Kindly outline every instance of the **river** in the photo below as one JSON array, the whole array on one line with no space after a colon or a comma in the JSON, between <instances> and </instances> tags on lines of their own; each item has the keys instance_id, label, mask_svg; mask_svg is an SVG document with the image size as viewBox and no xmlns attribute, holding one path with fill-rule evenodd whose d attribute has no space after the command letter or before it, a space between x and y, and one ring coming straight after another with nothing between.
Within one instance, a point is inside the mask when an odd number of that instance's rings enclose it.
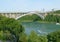
<instances>
[{"instance_id":1,"label":"river","mask_svg":"<svg viewBox=\"0 0 60 42\"><path fill-rule=\"evenodd\" d=\"M60 30L60 25L56 25L55 23L45 23L33 22L23 22L22 25L23 25L25 29L25 33L29 35L31 32L32 31L34 31L38 34L47 34L51 32L53 32L59 30Z\"/></svg>"}]
</instances>

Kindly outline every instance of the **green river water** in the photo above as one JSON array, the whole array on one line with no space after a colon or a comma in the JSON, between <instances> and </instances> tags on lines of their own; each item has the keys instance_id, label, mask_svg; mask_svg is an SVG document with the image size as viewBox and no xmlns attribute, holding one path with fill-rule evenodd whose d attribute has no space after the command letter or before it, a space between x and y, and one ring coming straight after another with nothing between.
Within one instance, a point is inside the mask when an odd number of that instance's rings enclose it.
<instances>
[{"instance_id":1,"label":"green river water","mask_svg":"<svg viewBox=\"0 0 60 42\"><path fill-rule=\"evenodd\" d=\"M59 30L60 30L60 25L56 25L55 23L44 23L32 22L23 22L22 25L23 25L25 29L25 33L28 34L30 34L32 30L33 31L34 31L38 34L47 34L51 32L53 32Z\"/></svg>"}]
</instances>

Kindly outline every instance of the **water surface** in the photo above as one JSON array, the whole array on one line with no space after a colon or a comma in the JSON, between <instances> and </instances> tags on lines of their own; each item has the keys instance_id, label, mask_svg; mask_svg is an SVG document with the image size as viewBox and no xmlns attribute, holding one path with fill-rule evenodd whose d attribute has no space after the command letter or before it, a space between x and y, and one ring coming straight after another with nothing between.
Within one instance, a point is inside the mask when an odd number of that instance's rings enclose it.
<instances>
[{"instance_id":1,"label":"water surface","mask_svg":"<svg viewBox=\"0 0 60 42\"><path fill-rule=\"evenodd\" d=\"M32 30L33 31L34 31L38 34L47 34L51 32L53 32L59 30L60 30L60 25L57 25L53 23L44 23L32 22L23 22L22 25L23 25L25 29L25 33L28 34L30 34Z\"/></svg>"}]
</instances>

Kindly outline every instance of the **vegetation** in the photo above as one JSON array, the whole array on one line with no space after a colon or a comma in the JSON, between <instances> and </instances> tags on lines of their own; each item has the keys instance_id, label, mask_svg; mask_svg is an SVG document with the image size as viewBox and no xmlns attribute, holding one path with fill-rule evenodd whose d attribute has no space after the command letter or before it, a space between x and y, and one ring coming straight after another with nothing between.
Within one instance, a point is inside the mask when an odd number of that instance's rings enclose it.
<instances>
[{"instance_id":1,"label":"vegetation","mask_svg":"<svg viewBox=\"0 0 60 42\"><path fill-rule=\"evenodd\" d=\"M48 42L60 42L60 31L55 31L57 32L53 32L47 35Z\"/></svg>"},{"instance_id":2,"label":"vegetation","mask_svg":"<svg viewBox=\"0 0 60 42\"><path fill-rule=\"evenodd\" d=\"M14 20L16 19L8 18L4 17L0 15L0 39L6 41L4 40L8 40L12 42L14 42L12 40L14 39L12 38L17 39L14 41L19 42L19 34L23 32L24 31L24 27L23 29L22 25L19 24L18 21Z\"/></svg>"},{"instance_id":3,"label":"vegetation","mask_svg":"<svg viewBox=\"0 0 60 42\"><path fill-rule=\"evenodd\" d=\"M60 10L54 10L54 9L50 12L47 13L50 14L52 13L53 14L60 14Z\"/></svg>"},{"instance_id":4,"label":"vegetation","mask_svg":"<svg viewBox=\"0 0 60 42\"><path fill-rule=\"evenodd\" d=\"M19 42L60 42L60 31L58 31L52 32L45 36L38 35L36 32L32 31L30 34L30 35L27 36L27 35L23 33L24 34L19 35L22 37L20 37L21 41Z\"/></svg>"},{"instance_id":5,"label":"vegetation","mask_svg":"<svg viewBox=\"0 0 60 42\"><path fill-rule=\"evenodd\" d=\"M32 31L30 35L29 34L28 42L47 42L47 37L41 36L36 33L37 32Z\"/></svg>"},{"instance_id":6,"label":"vegetation","mask_svg":"<svg viewBox=\"0 0 60 42\"><path fill-rule=\"evenodd\" d=\"M48 22L55 22L56 24L56 22L60 23L60 16L56 15L47 15L44 20Z\"/></svg>"},{"instance_id":7,"label":"vegetation","mask_svg":"<svg viewBox=\"0 0 60 42\"><path fill-rule=\"evenodd\" d=\"M24 21L26 22L27 20L27 22L30 21L37 21L42 20L40 17L35 14L31 15L27 15L23 17L22 17L19 19L17 20L25 22Z\"/></svg>"},{"instance_id":8,"label":"vegetation","mask_svg":"<svg viewBox=\"0 0 60 42\"><path fill-rule=\"evenodd\" d=\"M21 41L19 42L47 42L48 41L47 37L43 36L39 36L41 35L37 36L39 35L35 32L33 30L30 34L30 35L27 36L25 33L23 33L20 35L20 39Z\"/></svg>"},{"instance_id":9,"label":"vegetation","mask_svg":"<svg viewBox=\"0 0 60 42\"><path fill-rule=\"evenodd\" d=\"M60 10L55 10L57 11L53 11L53 13L58 14L60 14Z\"/></svg>"},{"instance_id":10,"label":"vegetation","mask_svg":"<svg viewBox=\"0 0 60 42\"><path fill-rule=\"evenodd\" d=\"M0 41L7 42L7 41L14 42L60 42L60 31L53 32L48 34L49 35L43 36L39 35L34 31L31 32L30 35L26 35L24 31L24 27L18 22L19 21L12 18L8 18L4 16L0 15ZM18 20L21 21L29 21L27 20L32 21L42 21L51 22L55 22L56 24L56 22L60 23L60 16L59 15L55 15L49 14L46 16L44 20L43 20L38 16L34 14L35 15L28 15L23 17Z\"/></svg>"},{"instance_id":11,"label":"vegetation","mask_svg":"<svg viewBox=\"0 0 60 42\"><path fill-rule=\"evenodd\" d=\"M0 15L0 40L4 42L10 41L11 42L46 42L47 40L47 38L40 36L37 35L37 32L36 34L33 30L29 36L27 36L24 32L24 28L19 24L17 20L11 18L7 18L3 16ZM46 39L46 40L45 41L45 39Z\"/></svg>"},{"instance_id":12,"label":"vegetation","mask_svg":"<svg viewBox=\"0 0 60 42\"><path fill-rule=\"evenodd\" d=\"M45 41L45 37L39 36L37 34L37 32L36 34L33 30L29 36L27 36L24 32L24 28L19 24L17 20L11 18L7 18L3 16L0 15L0 40L2 40L4 42L8 41L13 42L44 42L48 40L46 39Z\"/></svg>"},{"instance_id":13,"label":"vegetation","mask_svg":"<svg viewBox=\"0 0 60 42\"><path fill-rule=\"evenodd\" d=\"M60 14L60 10L57 10L52 13L59 14Z\"/></svg>"},{"instance_id":14,"label":"vegetation","mask_svg":"<svg viewBox=\"0 0 60 42\"><path fill-rule=\"evenodd\" d=\"M27 15L23 17L22 16L19 20L18 18L18 21L23 22L30 22L39 21L44 23L45 22L49 23L48 22L52 23L50 22L55 23L60 23L60 15L55 15L51 13L47 15L44 19L44 20L40 18L40 17L35 14L31 15Z\"/></svg>"}]
</instances>

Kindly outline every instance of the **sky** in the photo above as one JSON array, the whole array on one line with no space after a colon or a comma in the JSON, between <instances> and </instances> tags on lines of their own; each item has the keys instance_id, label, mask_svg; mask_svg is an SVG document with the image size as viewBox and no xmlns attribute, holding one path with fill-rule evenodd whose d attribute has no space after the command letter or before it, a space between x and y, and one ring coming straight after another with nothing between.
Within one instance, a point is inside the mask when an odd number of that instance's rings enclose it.
<instances>
[{"instance_id":1,"label":"sky","mask_svg":"<svg viewBox=\"0 0 60 42\"><path fill-rule=\"evenodd\" d=\"M43 11L43 9L46 11L51 11L49 10L53 9L57 10L55 9L59 10L60 8L60 0L0 0L0 12L20 12L33 11Z\"/></svg>"}]
</instances>

